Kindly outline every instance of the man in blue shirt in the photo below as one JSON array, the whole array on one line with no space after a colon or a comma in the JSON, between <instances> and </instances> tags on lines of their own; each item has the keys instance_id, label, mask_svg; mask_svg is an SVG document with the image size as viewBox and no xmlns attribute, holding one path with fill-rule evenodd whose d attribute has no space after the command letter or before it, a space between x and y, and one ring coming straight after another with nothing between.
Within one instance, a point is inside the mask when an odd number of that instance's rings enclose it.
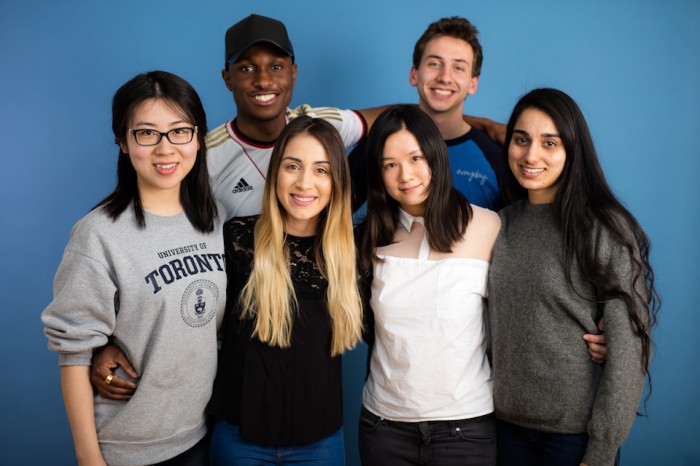
<instances>
[{"instance_id":1,"label":"man in blue shirt","mask_svg":"<svg viewBox=\"0 0 700 466\"><path fill-rule=\"evenodd\" d=\"M470 203L496 211L502 206L499 185L508 167L501 147L483 132L467 123L463 117L463 107L468 96L477 92L482 60L482 49L478 39L478 31L468 20L458 17L442 18L431 24L415 44L412 65L408 82L418 90L419 107L433 119L448 147L454 187L464 194ZM358 208L364 203L366 196L366 177L358 175L365 172L364 144L359 144L349 157L353 173L354 208Z\"/></svg>"}]
</instances>

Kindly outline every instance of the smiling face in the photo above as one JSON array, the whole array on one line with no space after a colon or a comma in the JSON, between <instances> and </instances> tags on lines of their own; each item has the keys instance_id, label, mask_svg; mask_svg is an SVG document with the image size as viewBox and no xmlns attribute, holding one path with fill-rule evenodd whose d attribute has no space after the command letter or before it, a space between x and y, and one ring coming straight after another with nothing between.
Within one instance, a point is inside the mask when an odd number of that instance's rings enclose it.
<instances>
[{"instance_id":1,"label":"smiling face","mask_svg":"<svg viewBox=\"0 0 700 466\"><path fill-rule=\"evenodd\" d=\"M191 170L195 162L199 148L199 144L196 133L191 142L184 144L172 144L164 135L158 144L151 146L144 146L137 144L133 134L129 131L120 145L123 152L128 155L137 175L137 184L142 203L145 209L157 199L175 199L179 203L179 190L181 182ZM193 128L195 125L185 119L184 112L178 111L162 99L147 99L137 106L129 122L129 128L133 130L156 130L164 133L177 128Z\"/></svg>"},{"instance_id":2,"label":"smiling face","mask_svg":"<svg viewBox=\"0 0 700 466\"><path fill-rule=\"evenodd\" d=\"M431 170L418 142L413 134L405 128L387 137L382 156L382 180L388 195L400 204L402 209L415 217L424 216L429 187L431 182Z\"/></svg>"},{"instance_id":3,"label":"smiling face","mask_svg":"<svg viewBox=\"0 0 700 466\"><path fill-rule=\"evenodd\" d=\"M266 43L256 43L243 52L236 62L228 65L228 68L222 71L222 76L227 87L232 92L237 108L238 123L250 137L256 137L253 128L257 125L271 122L280 124L279 132L285 125L285 112L291 101L293 89L296 79L296 64L278 48Z\"/></svg>"},{"instance_id":4,"label":"smiling face","mask_svg":"<svg viewBox=\"0 0 700 466\"><path fill-rule=\"evenodd\" d=\"M527 190L529 202L533 204L544 204L553 202L558 188L558 181L564 169L566 158L566 153L563 142L553 121L547 114L535 108L528 108L522 112L516 121L508 149L509 166L519 184Z\"/></svg>"},{"instance_id":5,"label":"smiling face","mask_svg":"<svg viewBox=\"0 0 700 466\"><path fill-rule=\"evenodd\" d=\"M285 221L285 231L289 234L302 237L312 236L316 233L321 214L330 203L333 181L329 157L324 147L319 140L308 134L302 133L288 140L281 158L275 187L276 195L282 210Z\"/></svg>"},{"instance_id":6,"label":"smiling face","mask_svg":"<svg viewBox=\"0 0 700 466\"><path fill-rule=\"evenodd\" d=\"M474 54L472 48L466 41L448 36L438 36L428 42L426 46L418 68L412 67L409 79L410 84L416 87L419 95L420 107L429 114L450 113L458 114L461 118L463 105L466 98L476 92L478 83L478 76L472 76L473 70Z\"/></svg>"}]
</instances>

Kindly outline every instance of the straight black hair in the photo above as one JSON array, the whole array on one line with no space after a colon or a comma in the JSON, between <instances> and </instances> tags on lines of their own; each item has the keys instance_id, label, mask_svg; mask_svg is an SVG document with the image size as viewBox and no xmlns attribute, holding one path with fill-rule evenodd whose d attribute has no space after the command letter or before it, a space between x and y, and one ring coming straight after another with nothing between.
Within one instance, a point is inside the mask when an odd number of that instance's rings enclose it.
<instances>
[{"instance_id":1,"label":"straight black hair","mask_svg":"<svg viewBox=\"0 0 700 466\"><path fill-rule=\"evenodd\" d=\"M206 158L207 151L204 139L207 132L206 114L198 94L188 82L174 74L163 71L150 71L136 76L120 87L114 95L112 105L112 128L119 151L117 166L117 182L115 190L95 207L102 207L114 221L129 207L133 208L139 228L145 228L146 224L137 183L137 175L128 155L121 148L121 144L126 145L129 124L137 107L146 100L151 99L163 100L191 124L197 127L196 137L199 143L199 148L194 165L180 185L180 199L185 213L194 228L202 232L210 232L214 230L214 221L218 216L216 203L211 189Z\"/></svg>"},{"instance_id":2,"label":"straight black hair","mask_svg":"<svg viewBox=\"0 0 700 466\"><path fill-rule=\"evenodd\" d=\"M431 181L428 190L424 223L429 244L432 249L442 252L450 252L453 245L462 238L472 215L471 207L466 199L460 192L453 188L447 147L437 127L431 118L415 105L402 104L391 107L382 112L374 123L368 136L367 145L368 188L367 199L367 216L361 229L360 248L360 257L361 271L366 274L370 272L373 262L377 261L376 248L392 243L399 216L399 203L388 194L383 184L382 171L382 159L386 140L392 135L404 129L410 132L416 139L431 171Z\"/></svg>"}]
</instances>

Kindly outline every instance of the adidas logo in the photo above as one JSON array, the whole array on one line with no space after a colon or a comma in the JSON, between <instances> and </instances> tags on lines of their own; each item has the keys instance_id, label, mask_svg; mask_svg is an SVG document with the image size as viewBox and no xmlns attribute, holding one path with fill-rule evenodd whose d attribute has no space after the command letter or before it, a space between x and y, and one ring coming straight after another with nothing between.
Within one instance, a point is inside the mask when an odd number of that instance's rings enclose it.
<instances>
[{"instance_id":1,"label":"adidas logo","mask_svg":"<svg viewBox=\"0 0 700 466\"><path fill-rule=\"evenodd\" d=\"M239 193L253 190L253 187L248 184L243 177L242 177L232 191L232 193Z\"/></svg>"}]
</instances>

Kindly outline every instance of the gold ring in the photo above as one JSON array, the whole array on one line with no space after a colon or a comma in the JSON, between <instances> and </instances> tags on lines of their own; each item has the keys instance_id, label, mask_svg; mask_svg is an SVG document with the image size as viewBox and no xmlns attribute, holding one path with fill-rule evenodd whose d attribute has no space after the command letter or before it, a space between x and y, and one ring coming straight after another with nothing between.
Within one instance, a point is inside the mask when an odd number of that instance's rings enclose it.
<instances>
[{"instance_id":1,"label":"gold ring","mask_svg":"<svg viewBox=\"0 0 700 466\"><path fill-rule=\"evenodd\" d=\"M110 373L105 379L105 383L109 385L111 382L113 378L113 373Z\"/></svg>"}]
</instances>

